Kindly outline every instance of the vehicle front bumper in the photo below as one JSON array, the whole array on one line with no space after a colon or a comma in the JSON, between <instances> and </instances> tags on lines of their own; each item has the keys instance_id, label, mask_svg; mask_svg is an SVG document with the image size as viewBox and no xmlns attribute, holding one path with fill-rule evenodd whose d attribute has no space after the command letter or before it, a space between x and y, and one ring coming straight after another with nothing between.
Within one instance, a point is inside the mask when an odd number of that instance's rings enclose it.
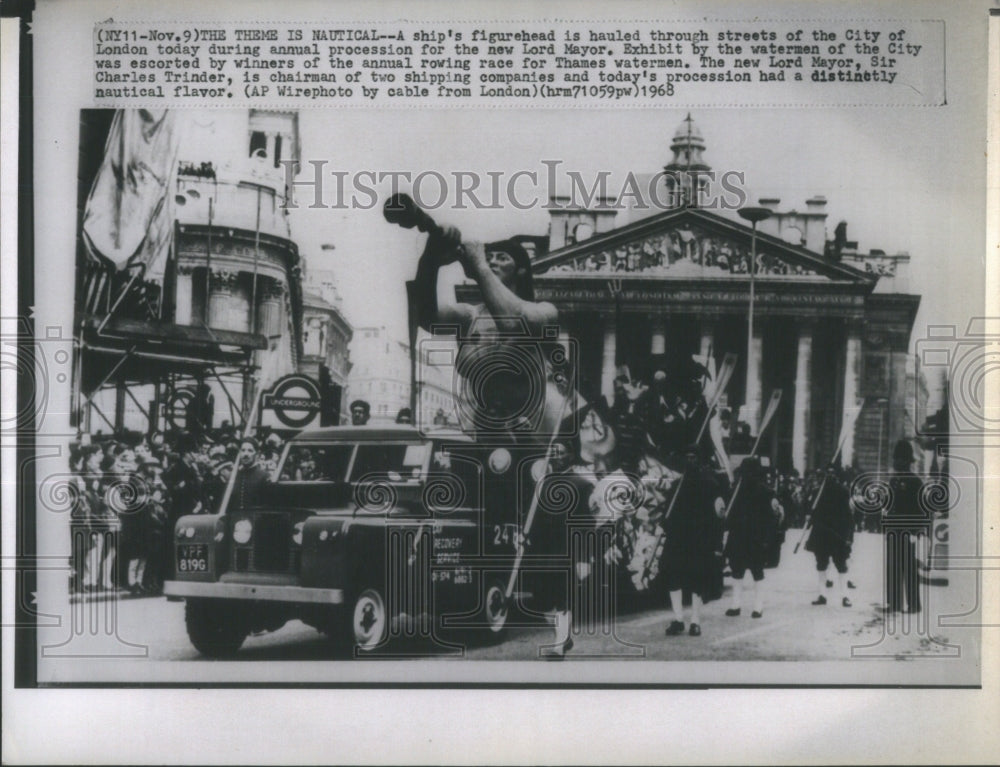
<instances>
[{"instance_id":1,"label":"vehicle front bumper","mask_svg":"<svg viewBox=\"0 0 1000 767\"><path fill-rule=\"evenodd\" d=\"M296 586L232 583L173 581L165 581L164 586L164 594L169 598L202 598L321 604L342 604L344 600L344 593L342 589L310 588Z\"/></svg>"}]
</instances>

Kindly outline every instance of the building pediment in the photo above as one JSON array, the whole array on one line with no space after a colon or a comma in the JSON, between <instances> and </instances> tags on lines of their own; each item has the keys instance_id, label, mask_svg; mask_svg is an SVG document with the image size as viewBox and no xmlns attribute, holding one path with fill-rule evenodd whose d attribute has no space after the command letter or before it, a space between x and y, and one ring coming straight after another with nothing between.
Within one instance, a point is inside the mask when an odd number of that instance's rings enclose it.
<instances>
[{"instance_id":1,"label":"building pediment","mask_svg":"<svg viewBox=\"0 0 1000 767\"><path fill-rule=\"evenodd\" d=\"M550 252L534 263L535 274L556 277L615 274L631 278L692 279L747 278L749 269L752 245L752 230L750 226L703 209L686 208L667 211ZM831 280L856 284L860 287L873 288L877 277L848 266L834 262L805 248L788 243L779 238L758 232L755 275L762 279L798 279L823 282Z\"/></svg>"}]
</instances>

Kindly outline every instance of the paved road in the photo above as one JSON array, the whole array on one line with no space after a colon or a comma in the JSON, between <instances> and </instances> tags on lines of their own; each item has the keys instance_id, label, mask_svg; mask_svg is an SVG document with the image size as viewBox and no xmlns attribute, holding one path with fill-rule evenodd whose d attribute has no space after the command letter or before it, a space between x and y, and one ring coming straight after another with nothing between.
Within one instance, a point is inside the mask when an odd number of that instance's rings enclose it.
<instances>
[{"instance_id":1,"label":"paved road","mask_svg":"<svg viewBox=\"0 0 1000 767\"><path fill-rule=\"evenodd\" d=\"M791 553L799 531L789 531L779 568L766 572L764 617L752 620L746 603L740 618L725 617L732 589L728 578L722 600L707 605L702 615L702 637L664 637L664 630L670 619L669 611L650 603L619 615L615 621L578 630L571 658L637 658L698 661L731 660L785 660L836 661L870 653L903 658L950 653L948 639L929 617L949 599L950 586L929 586L929 610L923 616L898 616L888 632L884 617L877 611L882 587L880 536L860 534L856 541L850 576L858 588L849 592L854 606L845 609L831 593L827 606L811 606L817 590L813 556L807 552ZM194 661L201 659L186 638L182 604L161 598L123 599L118 602L118 637L148 647L151 660ZM243 661L336 659L344 657L316 630L295 620L275 632L249 637L237 657ZM551 630L539 624L510 627L499 642L469 641L460 657L476 660L528 660L538 658L540 647L550 640ZM383 653L386 657L455 658L456 648L442 648L429 641L396 640Z\"/></svg>"}]
</instances>

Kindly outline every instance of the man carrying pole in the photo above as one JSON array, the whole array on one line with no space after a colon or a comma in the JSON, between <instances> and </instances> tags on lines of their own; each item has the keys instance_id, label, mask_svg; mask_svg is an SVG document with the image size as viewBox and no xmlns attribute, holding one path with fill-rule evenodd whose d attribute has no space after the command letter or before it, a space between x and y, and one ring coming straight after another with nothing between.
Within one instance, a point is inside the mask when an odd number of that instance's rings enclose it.
<instances>
[{"instance_id":1,"label":"man carrying pole","mask_svg":"<svg viewBox=\"0 0 1000 767\"><path fill-rule=\"evenodd\" d=\"M812 513L812 530L804 548L814 553L816 561L818 596L811 604L819 606L828 604L824 591L826 583L826 572L831 559L837 571L837 593L844 608L853 606L845 591L845 580L848 570L847 561L851 552L854 528L849 493L837 475L837 468L833 465L828 465L825 479Z\"/></svg>"},{"instance_id":2,"label":"man carrying pole","mask_svg":"<svg viewBox=\"0 0 1000 767\"><path fill-rule=\"evenodd\" d=\"M660 523L661 527L652 550L652 556L646 562L640 575L639 581L644 588L648 587L653 577L654 566L658 564L663 554L665 539L664 527L670 518L684 483L685 473L678 481L669 505L664 513ZM714 391L703 414L700 426L693 441L694 446L700 445L710 421L715 413L715 409L726 387L735 367L735 355L727 354L724 359Z\"/></svg>"},{"instance_id":3,"label":"man carrying pole","mask_svg":"<svg viewBox=\"0 0 1000 767\"><path fill-rule=\"evenodd\" d=\"M838 441L838 445L834 454L830 460L829 465L833 466L837 464L844 446L849 435L853 434L853 428L861 412L863 405L863 401L859 401L857 407L844 419ZM810 529L812 522L812 517L817 505L821 499L830 474L825 474L813 502L813 505L806 519L802 534L794 549L793 554L798 552Z\"/></svg>"},{"instance_id":4,"label":"man carrying pole","mask_svg":"<svg viewBox=\"0 0 1000 767\"><path fill-rule=\"evenodd\" d=\"M669 593L673 618L665 632L667 636L676 636L686 632L691 636L701 636L700 609L704 602L714 597L714 582L721 579L721 571L715 557L721 535L721 524L719 518L724 507L720 487L697 445L691 444L685 450L685 469L684 480L678 487L673 513L664 521L665 539L663 573ZM691 596L691 614L689 622L684 620L683 603L684 591Z\"/></svg>"},{"instance_id":5,"label":"man carrying pole","mask_svg":"<svg viewBox=\"0 0 1000 767\"><path fill-rule=\"evenodd\" d=\"M727 520L728 536L724 547L734 581L731 607L724 613L729 617L740 616L742 607L742 594L747 570L751 574L753 582L753 606L751 617L757 619L763 616L763 595L760 584L764 579L764 573L767 547L784 518L784 512L779 502L764 480L764 474L758 458L751 454L743 462L737 472L739 476L739 492L735 493Z\"/></svg>"}]
</instances>

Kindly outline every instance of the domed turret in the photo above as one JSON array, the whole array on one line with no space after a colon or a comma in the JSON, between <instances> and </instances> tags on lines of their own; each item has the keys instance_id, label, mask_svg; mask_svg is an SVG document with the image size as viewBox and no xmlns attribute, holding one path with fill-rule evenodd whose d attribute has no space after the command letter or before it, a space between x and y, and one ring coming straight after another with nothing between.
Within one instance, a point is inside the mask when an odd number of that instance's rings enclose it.
<instances>
[{"instance_id":1,"label":"domed turret","mask_svg":"<svg viewBox=\"0 0 1000 767\"><path fill-rule=\"evenodd\" d=\"M711 169L701 156L705 149L704 138L689 113L676 129L671 143L672 159L664 168L667 188L670 195L671 205L676 207L697 206L699 202L699 195L695 191L701 192L707 188L708 180L703 174Z\"/></svg>"}]
</instances>

